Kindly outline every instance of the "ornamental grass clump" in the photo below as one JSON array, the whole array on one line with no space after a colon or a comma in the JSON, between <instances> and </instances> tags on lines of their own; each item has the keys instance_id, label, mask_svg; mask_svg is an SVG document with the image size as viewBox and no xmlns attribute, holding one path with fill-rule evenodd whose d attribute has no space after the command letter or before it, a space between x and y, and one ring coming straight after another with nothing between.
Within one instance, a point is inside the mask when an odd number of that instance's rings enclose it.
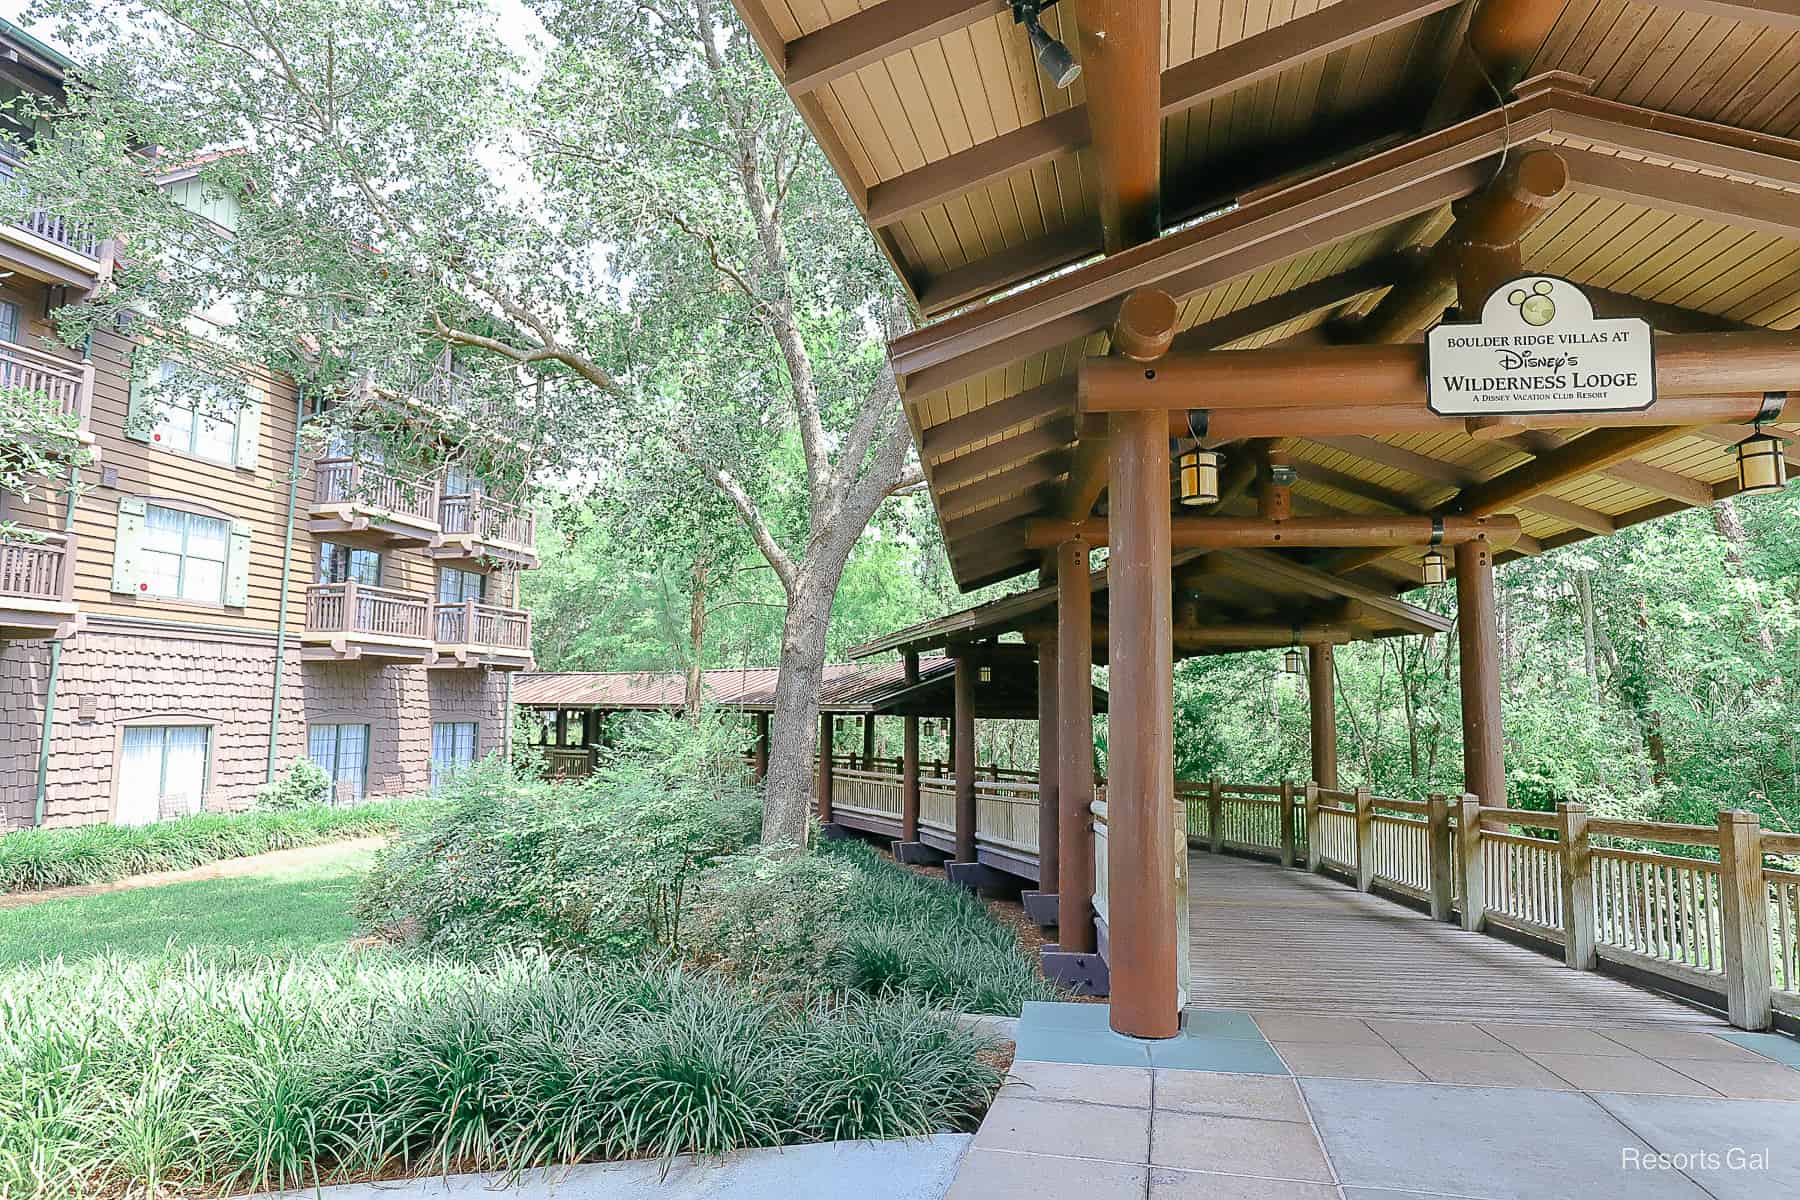
<instances>
[{"instance_id":1,"label":"ornamental grass clump","mask_svg":"<svg viewBox=\"0 0 1800 1200\"><path fill-rule=\"evenodd\" d=\"M715 974L657 965L556 963L541 955L503 955L478 965L388 952L247 960L192 955L156 962L50 963L0 979L0 1195L58 1199L87 1195L265 1191L398 1174L515 1170L584 1160L663 1157L846 1137L887 1137L973 1128L1000 1079L981 1059L982 1039L909 1002L870 1000L811 1006L772 1002Z\"/></svg>"},{"instance_id":2,"label":"ornamental grass clump","mask_svg":"<svg viewBox=\"0 0 1800 1200\"><path fill-rule=\"evenodd\" d=\"M205 813L140 826L96 825L78 827L26 829L0 835L0 893L109 882L134 875L193 868L224 859L390 833L435 811L430 800L403 799L339 808L315 805L268 811Z\"/></svg>"}]
</instances>

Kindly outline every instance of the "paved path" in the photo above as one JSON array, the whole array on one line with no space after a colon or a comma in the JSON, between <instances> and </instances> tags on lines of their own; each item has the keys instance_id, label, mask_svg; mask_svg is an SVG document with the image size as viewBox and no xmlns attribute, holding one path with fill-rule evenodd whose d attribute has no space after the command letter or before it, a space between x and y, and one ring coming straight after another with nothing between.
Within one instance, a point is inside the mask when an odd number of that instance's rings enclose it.
<instances>
[{"instance_id":1,"label":"paved path","mask_svg":"<svg viewBox=\"0 0 1800 1200\"><path fill-rule=\"evenodd\" d=\"M337 859L353 853L376 850L387 844L385 836L343 840L258 855L226 859L185 870L140 874L109 882L0 895L0 910L20 908L56 899L85 897L195 880L275 874Z\"/></svg>"},{"instance_id":2,"label":"paved path","mask_svg":"<svg viewBox=\"0 0 1800 1200\"><path fill-rule=\"evenodd\" d=\"M1457 1018L1484 1021L1573 1021L1606 1025L1668 1025L1722 1029L1724 1023L1684 1004L1597 973L1572 971L1555 959L1489 935L1469 933L1380 896L1362 893L1336 879L1239 857L1190 853L1191 1009L1224 1008L1255 1012L1322 1013L1405 1019Z\"/></svg>"}]
</instances>

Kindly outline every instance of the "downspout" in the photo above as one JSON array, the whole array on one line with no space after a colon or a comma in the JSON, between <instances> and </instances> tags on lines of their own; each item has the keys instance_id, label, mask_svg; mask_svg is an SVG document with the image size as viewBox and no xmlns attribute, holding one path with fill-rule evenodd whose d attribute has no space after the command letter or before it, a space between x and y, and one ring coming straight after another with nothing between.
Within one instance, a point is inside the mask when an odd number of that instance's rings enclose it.
<instances>
[{"instance_id":1,"label":"downspout","mask_svg":"<svg viewBox=\"0 0 1800 1200\"><path fill-rule=\"evenodd\" d=\"M40 828L46 819L48 778L60 668L65 639L56 639L51 644L38 760L33 825ZM71 463L65 494L64 533L73 531L75 517L76 491L79 484L79 468ZM92 336L90 332L83 342L83 363L91 360Z\"/></svg>"},{"instance_id":2,"label":"downspout","mask_svg":"<svg viewBox=\"0 0 1800 1200\"><path fill-rule=\"evenodd\" d=\"M290 468L290 484L287 505L278 611L278 623L269 724L265 782L273 783L276 774L280 710L287 638L291 572L301 453L301 433L305 418L305 399L303 386L296 385L296 419Z\"/></svg>"}]
</instances>

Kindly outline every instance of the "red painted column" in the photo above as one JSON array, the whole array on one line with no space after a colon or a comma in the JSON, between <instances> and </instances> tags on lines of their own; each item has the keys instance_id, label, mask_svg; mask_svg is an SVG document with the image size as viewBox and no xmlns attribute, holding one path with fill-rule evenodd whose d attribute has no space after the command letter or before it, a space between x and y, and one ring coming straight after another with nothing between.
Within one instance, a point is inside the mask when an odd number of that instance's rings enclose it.
<instances>
[{"instance_id":1,"label":"red painted column","mask_svg":"<svg viewBox=\"0 0 1800 1200\"><path fill-rule=\"evenodd\" d=\"M1173 815L1172 666L1169 457L1167 418L1158 413L1130 412L1111 416L1109 661L1110 679L1108 800L1110 1024L1116 1032L1144 1038L1166 1038L1178 1035L1178 923Z\"/></svg>"},{"instance_id":2,"label":"red painted column","mask_svg":"<svg viewBox=\"0 0 1800 1200\"><path fill-rule=\"evenodd\" d=\"M1094 797L1092 653L1092 601L1088 543L1074 540L1062 543L1056 550L1057 589L1057 716L1060 727L1057 738L1060 882L1058 888L1058 948L1064 952L1092 954L1096 949L1096 934L1091 900L1094 885L1093 840L1091 805Z\"/></svg>"}]
</instances>

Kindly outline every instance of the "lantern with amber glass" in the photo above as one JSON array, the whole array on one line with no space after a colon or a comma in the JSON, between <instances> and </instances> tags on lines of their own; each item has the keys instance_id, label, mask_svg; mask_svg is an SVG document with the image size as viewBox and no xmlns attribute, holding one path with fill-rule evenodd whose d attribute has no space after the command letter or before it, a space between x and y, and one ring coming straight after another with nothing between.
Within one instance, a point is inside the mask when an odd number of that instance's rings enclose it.
<instances>
[{"instance_id":1,"label":"lantern with amber glass","mask_svg":"<svg viewBox=\"0 0 1800 1200\"><path fill-rule=\"evenodd\" d=\"M1763 433L1759 431L1737 445L1737 466L1740 494L1753 494L1778 490L1785 486L1787 479L1787 466L1781 439Z\"/></svg>"},{"instance_id":2,"label":"lantern with amber glass","mask_svg":"<svg viewBox=\"0 0 1800 1200\"><path fill-rule=\"evenodd\" d=\"M1199 506L1216 502L1219 498L1219 470L1222 456L1216 451L1195 449L1179 454L1178 462L1179 499L1183 506Z\"/></svg>"},{"instance_id":3,"label":"lantern with amber glass","mask_svg":"<svg viewBox=\"0 0 1800 1200\"><path fill-rule=\"evenodd\" d=\"M1298 675L1304 672L1304 654L1298 646L1294 646L1287 649L1284 655L1283 668L1286 673Z\"/></svg>"},{"instance_id":4,"label":"lantern with amber glass","mask_svg":"<svg viewBox=\"0 0 1800 1200\"><path fill-rule=\"evenodd\" d=\"M1448 572L1448 558L1441 550L1431 549L1424 556L1422 562L1423 583L1427 585L1439 585L1447 582Z\"/></svg>"}]
</instances>

